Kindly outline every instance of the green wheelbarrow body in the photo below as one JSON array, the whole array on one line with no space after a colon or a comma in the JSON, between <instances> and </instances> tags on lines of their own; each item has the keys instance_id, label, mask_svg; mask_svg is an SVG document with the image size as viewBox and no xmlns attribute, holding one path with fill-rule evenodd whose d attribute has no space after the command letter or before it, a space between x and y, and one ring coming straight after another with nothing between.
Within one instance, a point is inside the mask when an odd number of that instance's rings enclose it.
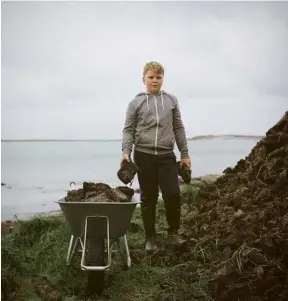
<instances>
[{"instance_id":1,"label":"green wheelbarrow body","mask_svg":"<svg viewBox=\"0 0 288 301\"><path fill-rule=\"evenodd\" d=\"M136 207L141 202L133 198L128 202L66 202L65 198L57 201L65 218L69 230L71 235L66 261L67 265L70 265L75 253L77 245L82 253L81 262L81 269L88 271L88 284L87 286L88 294L98 293L104 289L104 272L110 268L113 248L116 244L122 256L125 266L129 268L131 265L131 261L128 243L126 234L129 228L132 217Z\"/></svg>"}]
</instances>

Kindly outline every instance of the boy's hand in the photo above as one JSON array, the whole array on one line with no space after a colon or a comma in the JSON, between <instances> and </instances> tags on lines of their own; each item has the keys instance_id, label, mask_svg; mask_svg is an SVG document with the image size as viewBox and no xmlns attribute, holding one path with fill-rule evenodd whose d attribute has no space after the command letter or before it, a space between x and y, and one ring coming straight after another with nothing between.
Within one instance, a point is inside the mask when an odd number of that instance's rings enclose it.
<instances>
[{"instance_id":1,"label":"boy's hand","mask_svg":"<svg viewBox=\"0 0 288 301\"><path fill-rule=\"evenodd\" d=\"M191 168L191 162L190 158L184 158L186 159L181 159L180 166L181 169L184 165L190 168Z\"/></svg>"},{"instance_id":2,"label":"boy's hand","mask_svg":"<svg viewBox=\"0 0 288 301\"><path fill-rule=\"evenodd\" d=\"M120 167L121 167L124 161L130 162L130 156L127 154L122 154L120 162Z\"/></svg>"}]
</instances>

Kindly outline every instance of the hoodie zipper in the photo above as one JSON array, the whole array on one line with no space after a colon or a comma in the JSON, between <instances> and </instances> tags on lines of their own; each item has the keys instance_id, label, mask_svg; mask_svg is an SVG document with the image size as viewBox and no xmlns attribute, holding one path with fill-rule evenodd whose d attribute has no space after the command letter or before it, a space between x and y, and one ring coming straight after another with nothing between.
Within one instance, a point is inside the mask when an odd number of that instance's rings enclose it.
<instances>
[{"instance_id":1,"label":"hoodie zipper","mask_svg":"<svg viewBox=\"0 0 288 301\"><path fill-rule=\"evenodd\" d=\"M157 104L156 97L154 96L155 105L156 113L157 126L156 127L155 143L155 155L157 155L157 145L158 135L159 119Z\"/></svg>"}]
</instances>

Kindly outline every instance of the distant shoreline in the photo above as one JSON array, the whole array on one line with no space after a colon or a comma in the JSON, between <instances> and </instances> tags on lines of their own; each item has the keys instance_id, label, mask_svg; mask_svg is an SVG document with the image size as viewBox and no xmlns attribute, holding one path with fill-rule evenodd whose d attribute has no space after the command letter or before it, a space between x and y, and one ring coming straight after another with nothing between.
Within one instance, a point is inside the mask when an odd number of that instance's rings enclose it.
<instances>
[{"instance_id":1,"label":"distant shoreline","mask_svg":"<svg viewBox=\"0 0 288 301\"><path fill-rule=\"evenodd\" d=\"M112 142L121 141L121 139L1 139L1 142ZM264 137L265 136L257 135L199 135L201 136L196 136L186 139L189 141L207 140L222 139L224 140L229 139L260 139Z\"/></svg>"},{"instance_id":2,"label":"distant shoreline","mask_svg":"<svg viewBox=\"0 0 288 301\"><path fill-rule=\"evenodd\" d=\"M1 142L110 142L121 141L121 139L1 139Z\"/></svg>"},{"instance_id":3,"label":"distant shoreline","mask_svg":"<svg viewBox=\"0 0 288 301\"><path fill-rule=\"evenodd\" d=\"M222 140L230 139L260 139L264 137L265 136L257 135L204 135L200 136L195 136L191 138L186 139L191 141L204 140L224 139Z\"/></svg>"}]
</instances>

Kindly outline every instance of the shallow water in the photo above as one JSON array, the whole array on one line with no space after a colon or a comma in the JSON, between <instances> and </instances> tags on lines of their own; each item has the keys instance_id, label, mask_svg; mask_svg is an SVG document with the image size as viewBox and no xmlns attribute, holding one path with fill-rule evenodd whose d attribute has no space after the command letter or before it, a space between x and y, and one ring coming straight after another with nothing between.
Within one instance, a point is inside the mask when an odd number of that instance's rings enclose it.
<instances>
[{"instance_id":1,"label":"shallow water","mask_svg":"<svg viewBox=\"0 0 288 301\"><path fill-rule=\"evenodd\" d=\"M104 182L114 187L122 184L117 177L121 152L121 141L66 142L62 141L48 142L2 142L2 182L8 185L1 187L2 207L2 220L13 218L15 214L20 218L26 217L36 213L59 210L59 205L54 203L65 195L70 181L74 181L78 187L85 181ZM221 173L226 167L235 165L238 160L248 155L258 140L243 140L234 139L230 140L217 140L189 141L189 148L192 161L193 177L205 175ZM131 187L138 188L137 177ZM176 148L176 153L179 159L179 153Z\"/></svg>"}]
</instances>

